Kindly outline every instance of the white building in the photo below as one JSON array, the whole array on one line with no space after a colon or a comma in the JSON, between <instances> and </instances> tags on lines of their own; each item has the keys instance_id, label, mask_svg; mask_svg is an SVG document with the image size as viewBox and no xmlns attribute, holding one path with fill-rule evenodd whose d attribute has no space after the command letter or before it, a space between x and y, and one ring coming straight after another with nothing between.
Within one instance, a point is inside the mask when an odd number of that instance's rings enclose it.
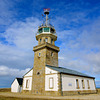
<instances>
[{"instance_id":1,"label":"white building","mask_svg":"<svg viewBox=\"0 0 100 100\"><path fill-rule=\"evenodd\" d=\"M22 90L22 86L23 78L15 78L12 84L11 85L11 92L21 92Z\"/></svg>"},{"instance_id":2,"label":"white building","mask_svg":"<svg viewBox=\"0 0 100 100\"><path fill-rule=\"evenodd\" d=\"M95 78L82 73L78 72L77 71L64 68L60 67L56 67L48 65L46 65L45 68L45 91L50 92L48 91L58 92L59 90L59 80L58 82L59 78L58 80L59 76L58 77L59 73L61 75L60 79L61 81L60 80L61 84L60 82L61 88L61 94L64 95L78 94L87 93L96 93L95 80L94 80ZM32 80L33 70L32 68L29 72L24 75L23 80L23 90L30 91L32 90Z\"/></svg>"},{"instance_id":3,"label":"white building","mask_svg":"<svg viewBox=\"0 0 100 100\"><path fill-rule=\"evenodd\" d=\"M62 95L76 94L87 93L96 93L95 80L94 80L95 78L79 72L77 71L64 68L60 67L56 67L48 65L46 65L45 72L45 91L58 91L59 89L59 85L58 87L59 83L58 78L58 74L62 75L61 76L60 79L61 77L61 89Z\"/></svg>"}]
</instances>

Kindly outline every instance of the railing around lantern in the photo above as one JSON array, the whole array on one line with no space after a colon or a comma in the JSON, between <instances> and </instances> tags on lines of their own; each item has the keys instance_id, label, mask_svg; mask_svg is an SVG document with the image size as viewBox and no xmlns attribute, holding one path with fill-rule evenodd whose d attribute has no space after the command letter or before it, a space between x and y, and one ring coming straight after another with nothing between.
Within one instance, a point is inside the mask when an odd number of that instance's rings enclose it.
<instances>
[{"instance_id":1,"label":"railing around lantern","mask_svg":"<svg viewBox=\"0 0 100 100\"><path fill-rule=\"evenodd\" d=\"M42 34L46 34L48 33L43 33L45 32L41 33L37 32L37 33L34 34L37 35ZM55 35L57 36L57 33L49 33Z\"/></svg>"}]
</instances>

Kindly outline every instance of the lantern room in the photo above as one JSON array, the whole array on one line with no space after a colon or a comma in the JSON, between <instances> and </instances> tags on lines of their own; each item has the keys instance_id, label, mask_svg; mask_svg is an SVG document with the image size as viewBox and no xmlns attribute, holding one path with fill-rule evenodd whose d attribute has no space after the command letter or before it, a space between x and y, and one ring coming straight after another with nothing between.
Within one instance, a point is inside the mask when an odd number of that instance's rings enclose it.
<instances>
[{"instance_id":1,"label":"lantern room","mask_svg":"<svg viewBox=\"0 0 100 100\"><path fill-rule=\"evenodd\" d=\"M36 39L37 39L39 46L40 44L49 43L53 45L55 44L55 42L57 39L56 31L53 25L51 25L49 19L48 15L49 13L49 9L44 9L45 18L45 22L38 27L38 31L36 35Z\"/></svg>"}]
</instances>

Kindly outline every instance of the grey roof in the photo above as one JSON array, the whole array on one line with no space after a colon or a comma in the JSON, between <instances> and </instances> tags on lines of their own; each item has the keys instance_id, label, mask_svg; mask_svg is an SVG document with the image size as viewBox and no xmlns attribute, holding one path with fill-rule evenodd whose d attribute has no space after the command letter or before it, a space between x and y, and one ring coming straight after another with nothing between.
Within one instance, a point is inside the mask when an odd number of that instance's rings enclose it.
<instances>
[{"instance_id":1,"label":"grey roof","mask_svg":"<svg viewBox=\"0 0 100 100\"><path fill-rule=\"evenodd\" d=\"M16 78L20 86L21 84L22 86L23 80L23 78Z\"/></svg>"},{"instance_id":2,"label":"grey roof","mask_svg":"<svg viewBox=\"0 0 100 100\"><path fill-rule=\"evenodd\" d=\"M87 75L74 70L69 69L61 67L57 67L48 65L45 65L48 67L61 73L63 73L73 75L85 77L93 78L95 78Z\"/></svg>"}]
</instances>

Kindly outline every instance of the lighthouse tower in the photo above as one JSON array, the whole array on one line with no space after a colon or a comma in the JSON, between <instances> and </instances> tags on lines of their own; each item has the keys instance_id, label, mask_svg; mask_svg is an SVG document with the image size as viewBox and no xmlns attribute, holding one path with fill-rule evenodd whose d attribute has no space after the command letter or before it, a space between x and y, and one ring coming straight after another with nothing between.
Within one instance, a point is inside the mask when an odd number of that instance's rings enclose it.
<instances>
[{"instance_id":1,"label":"lighthouse tower","mask_svg":"<svg viewBox=\"0 0 100 100\"><path fill-rule=\"evenodd\" d=\"M55 42L57 39L56 31L54 27L54 26L51 25L49 19L48 14L49 16L49 9L44 9L45 18L45 22L38 27L38 31L36 35L36 40L38 41L38 45L33 48L34 54L34 65L33 70L32 85L32 93L35 94L45 94L45 66L48 65L54 66L58 67L58 57L59 47L55 46Z\"/></svg>"}]
</instances>

